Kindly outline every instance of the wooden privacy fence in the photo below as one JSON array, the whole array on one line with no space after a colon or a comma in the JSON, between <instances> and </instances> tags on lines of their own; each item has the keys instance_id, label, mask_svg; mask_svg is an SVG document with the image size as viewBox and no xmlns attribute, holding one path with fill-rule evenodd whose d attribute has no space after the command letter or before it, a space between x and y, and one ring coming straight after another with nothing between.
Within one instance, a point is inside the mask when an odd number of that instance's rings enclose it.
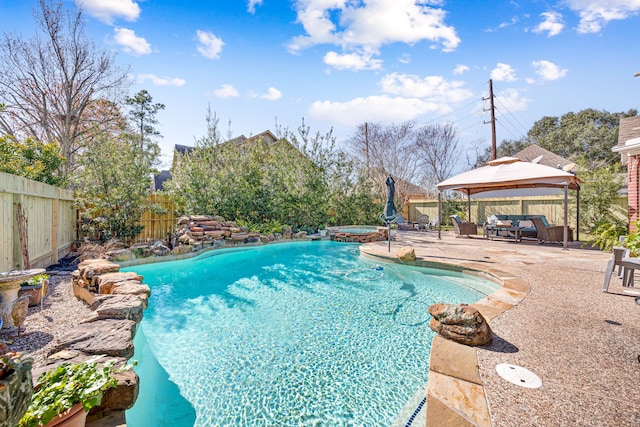
<instances>
[{"instance_id":1,"label":"wooden privacy fence","mask_svg":"<svg viewBox=\"0 0 640 427\"><path fill-rule=\"evenodd\" d=\"M140 234L136 238L137 240L156 239L163 239L167 238L168 234L174 232L176 224L175 209L174 203L167 196L155 194L149 194L148 201L158 205L166 212L162 214L157 214L150 211L144 212L141 218L140 223L144 228Z\"/></svg>"},{"instance_id":2,"label":"wooden privacy fence","mask_svg":"<svg viewBox=\"0 0 640 427\"><path fill-rule=\"evenodd\" d=\"M0 172L0 272L26 268L27 260L23 255L28 253L28 263L30 268L45 267L56 262L70 251L75 239L75 222L76 214L73 204L74 199L73 192L11 174Z\"/></svg>"},{"instance_id":3,"label":"wooden privacy fence","mask_svg":"<svg viewBox=\"0 0 640 427\"><path fill-rule=\"evenodd\" d=\"M516 215L524 214L529 215L545 215L549 222L555 224L564 224L564 195L527 196L492 198L471 198L471 221L482 224L486 221L487 217L493 214ZM417 218L421 215L427 215L433 219L438 213L438 203L436 199L413 199L408 202L408 209L409 213L408 220L412 222L417 222ZM615 215L622 220L627 220L628 205L627 194L616 197L612 209ZM576 223L576 206L575 197L569 198L569 225L574 227ZM462 199L464 207L463 211L466 213L466 198ZM447 224L449 219L444 219L442 224Z\"/></svg>"}]
</instances>

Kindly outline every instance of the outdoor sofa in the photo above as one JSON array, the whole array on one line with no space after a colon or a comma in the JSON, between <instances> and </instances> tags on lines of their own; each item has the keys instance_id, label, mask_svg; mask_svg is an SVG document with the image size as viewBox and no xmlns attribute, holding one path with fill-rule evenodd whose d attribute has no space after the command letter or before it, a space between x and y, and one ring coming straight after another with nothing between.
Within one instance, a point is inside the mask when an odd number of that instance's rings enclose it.
<instances>
[{"instance_id":1,"label":"outdoor sofa","mask_svg":"<svg viewBox=\"0 0 640 427\"><path fill-rule=\"evenodd\" d=\"M489 217L483 227L485 237L493 234L497 234L499 228L509 227L520 227L520 236L527 238L538 238L538 231L533 223L531 219L534 217L540 218L545 226L546 227L553 226L546 219L545 215L512 215L494 214Z\"/></svg>"}]
</instances>

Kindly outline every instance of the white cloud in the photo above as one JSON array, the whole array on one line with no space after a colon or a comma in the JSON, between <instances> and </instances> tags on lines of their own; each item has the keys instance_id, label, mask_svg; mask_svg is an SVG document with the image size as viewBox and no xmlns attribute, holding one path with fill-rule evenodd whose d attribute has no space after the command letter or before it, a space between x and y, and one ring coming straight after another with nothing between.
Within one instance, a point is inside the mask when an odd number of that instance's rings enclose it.
<instances>
[{"instance_id":1,"label":"white cloud","mask_svg":"<svg viewBox=\"0 0 640 427\"><path fill-rule=\"evenodd\" d=\"M269 87L267 93L259 96L262 100L263 99L271 101L275 101L281 98L282 98L282 92L277 89L273 87Z\"/></svg>"},{"instance_id":2,"label":"white cloud","mask_svg":"<svg viewBox=\"0 0 640 427\"><path fill-rule=\"evenodd\" d=\"M410 55L405 53L406 54L402 54L398 59L398 63L399 62L403 64L409 64L411 61L411 57Z\"/></svg>"},{"instance_id":3,"label":"white cloud","mask_svg":"<svg viewBox=\"0 0 640 427\"><path fill-rule=\"evenodd\" d=\"M133 30L129 29L116 27L114 30L114 40L118 45L122 46L124 51L136 55L145 55L151 53L151 47L145 38L137 36Z\"/></svg>"},{"instance_id":4,"label":"white cloud","mask_svg":"<svg viewBox=\"0 0 640 427\"><path fill-rule=\"evenodd\" d=\"M211 59L218 59L222 50L224 43L221 38L217 37L214 33L198 30L197 31L197 36L199 44L197 49L200 54L206 58Z\"/></svg>"},{"instance_id":5,"label":"white cloud","mask_svg":"<svg viewBox=\"0 0 640 427\"><path fill-rule=\"evenodd\" d=\"M543 60L538 61L533 61L532 66L537 74L544 80L550 81L559 79L567 75L568 69L562 69L557 65L549 61Z\"/></svg>"},{"instance_id":6,"label":"white cloud","mask_svg":"<svg viewBox=\"0 0 640 427\"><path fill-rule=\"evenodd\" d=\"M364 54L353 53L345 54L340 54L330 50L323 58L324 63L333 67L339 70L352 70L356 71L361 70L371 70L380 69L382 66L382 60L378 59L373 59L371 54L364 53Z\"/></svg>"},{"instance_id":7,"label":"white cloud","mask_svg":"<svg viewBox=\"0 0 640 427\"><path fill-rule=\"evenodd\" d=\"M493 80L498 81L515 81L516 79L515 75L515 71L510 65L502 63L498 63L494 69L492 70L490 75Z\"/></svg>"},{"instance_id":8,"label":"white cloud","mask_svg":"<svg viewBox=\"0 0 640 427\"><path fill-rule=\"evenodd\" d=\"M353 52L377 52L381 46L398 42L412 45L421 41L431 42L445 51L453 51L458 47L460 40L454 27L445 24L446 11L436 7L440 1L392 0L349 1L345 0L296 0L297 21L303 25L305 34L293 38L288 45L290 52L297 53L306 48L321 44L330 44L340 46L345 54Z\"/></svg>"},{"instance_id":9,"label":"white cloud","mask_svg":"<svg viewBox=\"0 0 640 427\"><path fill-rule=\"evenodd\" d=\"M214 93L215 96L221 98L228 98L240 96L238 92L234 86L230 84L223 84L220 88L215 90Z\"/></svg>"},{"instance_id":10,"label":"white cloud","mask_svg":"<svg viewBox=\"0 0 640 427\"><path fill-rule=\"evenodd\" d=\"M577 29L579 33L596 33L600 31L604 25L613 20L623 20L640 13L640 1L636 0L565 0L570 9L578 13L580 17L580 22Z\"/></svg>"},{"instance_id":11,"label":"white cloud","mask_svg":"<svg viewBox=\"0 0 640 427\"><path fill-rule=\"evenodd\" d=\"M80 7L90 15L110 25L111 25L116 18L122 18L128 21L133 21L137 20L140 14L140 8L136 2L131 0L75 0L76 5Z\"/></svg>"},{"instance_id":12,"label":"white cloud","mask_svg":"<svg viewBox=\"0 0 640 427\"><path fill-rule=\"evenodd\" d=\"M523 111L527 109L530 99L524 98L517 89L508 88L499 95L495 97L501 104L506 106L510 112ZM497 114L501 114L499 109Z\"/></svg>"},{"instance_id":13,"label":"white cloud","mask_svg":"<svg viewBox=\"0 0 640 427\"><path fill-rule=\"evenodd\" d=\"M453 71L453 74L456 75L460 75L468 71L469 71L469 67L465 65L464 65L461 64L457 65Z\"/></svg>"},{"instance_id":14,"label":"white cloud","mask_svg":"<svg viewBox=\"0 0 640 427\"><path fill-rule=\"evenodd\" d=\"M463 101L474 95L472 92L462 87L465 83L458 81L446 81L442 76L427 76L423 78L413 75L395 73L391 73L383 77L379 83L384 93L406 97L424 98L437 103L455 103Z\"/></svg>"},{"instance_id":15,"label":"white cloud","mask_svg":"<svg viewBox=\"0 0 640 427\"><path fill-rule=\"evenodd\" d=\"M263 1L264 0L249 0L248 3L247 7L247 11L252 14L254 14L256 6L262 5Z\"/></svg>"},{"instance_id":16,"label":"white cloud","mask_svg":"<svg viewBox=\"0 0 640 427\"><path fill-rule=\"evenodd\" d=\"M547 32L547 37L552 37L560 34L564 27L564 23L562 21L562 14L552 11L543 13L539 15L545 19L532 31L536 33L540 33Z\"/></svg>"},{"instance_id":17,"label":"white cloud","mask_svg":"<svg viewBox=\"0 0 640 427\"><path fill-rule=\"evenodd\" d=\"M180 78L174 77L159 77L153 74L140 74L135 76L135 80L138 84L150 81L153 85L158 86L183 86L186 82L186 80Z\"/></svg>"},{"instance_id":18,"label":"white cloud","mask_svg":"<svg viewBox=\"0 0 640 427\"><path fill-rule=\"evenodd\" d=\"M362 98L358 98L345 102L317 101L310 106L309 113L312 118L348 126L355 126L366 121L395 122L410 120L429 112L441 111L441 106L435 103L425 101L415 98L392 97L385 95Z\"/></svg>"}]
</instances>

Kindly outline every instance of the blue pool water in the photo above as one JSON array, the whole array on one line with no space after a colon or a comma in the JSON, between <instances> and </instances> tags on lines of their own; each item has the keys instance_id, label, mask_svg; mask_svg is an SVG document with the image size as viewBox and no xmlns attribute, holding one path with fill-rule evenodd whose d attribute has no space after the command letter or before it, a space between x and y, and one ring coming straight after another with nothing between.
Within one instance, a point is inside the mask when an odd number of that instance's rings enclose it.
<instances>
[{"instance_id":1,"label":"blue pool water","mask_svg":"<svg viewBox=\"0 0 640 427\"><path fill-rule=\"evenodd\" d=\"M216 250L188 260L131 267L125 270L139 272L151 288L150 303L135 339L137 368L140 379L140 392L136 405L126 413L128 427L156 426L292 426L325 425L389 426L408 400L427 380L429 353L433 334L429 327L428 306L436 302L471 303L494 291L497 285L448 271L422 269L386 263L381 264L360 256L357 245L322 241L285 243L238 250Z\"/></svg>"}]
</instances>

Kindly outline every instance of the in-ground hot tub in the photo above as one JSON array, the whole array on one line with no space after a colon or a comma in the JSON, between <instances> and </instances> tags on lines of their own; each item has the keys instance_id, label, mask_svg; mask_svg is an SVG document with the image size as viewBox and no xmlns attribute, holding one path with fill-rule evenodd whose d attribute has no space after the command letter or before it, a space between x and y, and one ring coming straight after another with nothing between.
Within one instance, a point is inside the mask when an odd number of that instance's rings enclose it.
<instances>
[{"instance_id":1,"label":"in-ground hot tub","mask_svg":"<svg viewBox=\"0 0 640 427\"><path fill-rule=\"evenodd\" d=\"M388 236L388 231L386 227L370 226L358 226L355 225L351 226L328 227L330 239L341 242L355 242L364 243L387 240Z\"/></svg>"}]
</instances>

